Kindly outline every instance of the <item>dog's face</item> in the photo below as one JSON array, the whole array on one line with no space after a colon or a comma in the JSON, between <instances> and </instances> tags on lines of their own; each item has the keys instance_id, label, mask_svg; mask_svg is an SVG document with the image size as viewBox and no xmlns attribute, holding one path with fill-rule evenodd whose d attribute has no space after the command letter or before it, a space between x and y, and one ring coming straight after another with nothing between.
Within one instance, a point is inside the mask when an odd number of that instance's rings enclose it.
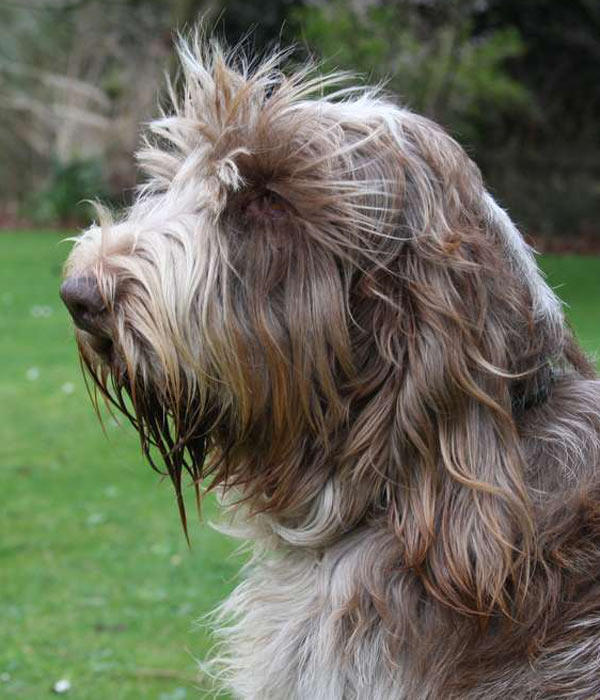
<instances>
[{"instance_id":1,"label":"dog's face","mask_svg":"<svg viewBox=\"0 0 600 700\"><path fill-rule=\"evenodd\" d=\"M67 265L63 296L75 319L81 356L103 391L110 393L124 411L123 390L130 395L132 412L145 446L156 441L173 474L177 473L187 447L190 470L197 478L208 439L221 454L252 455L243 479L261 462L272 464L298 459L298 446L311 439L315 451L333 439L348 420L353 393L365 393L356 378L369 364L370 309L378 305L377 277L387 276L387 263L401 244L397 226L401 202L402 157L385 122L391 107L366 95L351 103L306 98L336 81L302 74L286 80L271 61L252 74L229 67L217 51L205 58L183 51L186 81L180 107L152 125L153 139L138 156L151 178L132 209L118 222L100 212L101 225L89 229L78 240ZM280 476L262 473L260 489L272 499ZM354 296L372 299L351 312ZM228 470L231 458L219 464Z\"/></svg>"},{"instance_id":2,"label":"dog's face","mask_svg":"<svg viewBox=\"0 0 600 700\"><path fill-rule=\"evenodd\" d=\"M402 543L404 559L416 565L430 556L431 577L448 575L448 557L470 571L461 584L472 595L493 597L511 567L513 532L527 530L527 513L516 436L519 406L532 399L553 358L562 352L562 314L516 229L484 190L478 171L459 146L437 126L366 91L339 90L324 97L339 80L304 71L286 79L272 60L253 70L199 46L180 48L185 81L171 113L154 122L139 159L149 178L133 207L118 221L101 212L100 223L80 236L67 264L62 294L75 320L81 356L102 391L133 419L149 457L155 444L175 483L181 507L181 473L186 468L195 480L212 473L214 483L238 486L255 508L281 514L289 522L319 522L324 540L366 518L385 518ZM462 536L436 551L435 533L445 521ZM480 569L473 573L473 553L464 541L483 541ZM443 593L467 606L455 581ZM488 573L500 567L497 580Z\"/></svg>"}]
</instances>

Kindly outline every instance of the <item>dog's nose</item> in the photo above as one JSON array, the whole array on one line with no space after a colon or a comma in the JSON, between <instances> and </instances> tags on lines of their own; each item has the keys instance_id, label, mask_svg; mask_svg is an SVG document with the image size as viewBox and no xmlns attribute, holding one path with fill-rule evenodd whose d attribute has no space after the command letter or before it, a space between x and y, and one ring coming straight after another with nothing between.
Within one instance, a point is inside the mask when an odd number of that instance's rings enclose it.
<instances>
[{"instance_id":1,"label":"dog's nose","mask_svg":"<svg viewBox=\"0 0 600 700\"><path fill-rule=\"evenodd\" d=\"M105 330L106 307L96 280L92 277L85 276L67 278L60 287L60 295L74 321L76 326L81 329L93 334L103 334Z\"/></svg>"}]
</instances>

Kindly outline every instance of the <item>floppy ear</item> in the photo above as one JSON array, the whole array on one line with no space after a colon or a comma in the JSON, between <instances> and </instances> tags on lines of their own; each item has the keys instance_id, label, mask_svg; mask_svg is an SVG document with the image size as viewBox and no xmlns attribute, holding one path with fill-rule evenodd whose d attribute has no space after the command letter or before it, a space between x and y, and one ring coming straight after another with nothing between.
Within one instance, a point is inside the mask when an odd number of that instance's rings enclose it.
<instances>
[{"instance_id":1,"label":"floppy ear","mask_svg":"<svg viewBox=\"0 0 600 700\"><path fill-rule=\"evenodd\" d=\"M535 545L531 507L524 480L525 466L518 433L519 412L543 396L553 363L561 359L563 343L563 323L559 304L540 276L529 251L510 221L485 192L478 170L456 143L427 120L405 113L396 129L396 144L403 167L402 198L395 242L387 242L386 263L356 286L353 307L361 333L354 346L363 347L361 376L370 378L373 389L354 425L348 454L359 455L356 479L375 472L384 494L386 515L400 545L404 564L418 571L427 590L451 607L464 612L486 614L498 609L513 615L527 586L529 554Z\"/></svg>"}]
</instances>

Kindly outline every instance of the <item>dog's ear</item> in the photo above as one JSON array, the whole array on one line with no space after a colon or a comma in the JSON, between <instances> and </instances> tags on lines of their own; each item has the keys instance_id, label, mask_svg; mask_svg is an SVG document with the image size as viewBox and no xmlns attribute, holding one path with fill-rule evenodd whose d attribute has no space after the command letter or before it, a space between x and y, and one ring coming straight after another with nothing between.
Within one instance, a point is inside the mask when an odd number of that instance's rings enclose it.
<instances>
[{"instance_id":1,"label":"dog's ear","mask_svg":"<svg viewBox=\"0 0 600 700\"><path fill-rule=\"evenodd\" d=\"M478 171L459 146L433 124L409 114L396 133L403 169L403 199L397 222L397 239L386 241L385 263L361 279L354 289L355 347L359 348L360 376L370 381L370 394L356 420L349 445L349 455L359 456L354 478L376 480L384 495L382 508L398 541L404 564L419 572L428 591L454 609L485 615L497 609L513 615L527 585L529 553L535 546L531 506L525 485L525 466L518 429L520 411L543 397L553 363L559 361L563 352L563 322L560 306L540 275L526 245L510 221L485 192Z\"/></svg>"}]
</instances>

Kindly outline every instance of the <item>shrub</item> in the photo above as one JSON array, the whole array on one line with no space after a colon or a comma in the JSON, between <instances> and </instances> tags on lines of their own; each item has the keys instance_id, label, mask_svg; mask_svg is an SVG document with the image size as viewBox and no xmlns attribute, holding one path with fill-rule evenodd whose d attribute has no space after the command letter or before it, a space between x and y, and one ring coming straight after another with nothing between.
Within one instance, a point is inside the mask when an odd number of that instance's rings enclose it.
<instances>
[{"instance_id":1,"label":"shrub","mask_svg":"<svg viewBox=\"0 0 600 700\"><path fill-rule=\"evenodd\" d=\"M91 210L88 200L108 197L100 162L96 159L80 159L65 163L61 163L54 159L52 167L46 186L32 196L26 204L26 214L38 223L64 224L87 223L91 217Z\"/></svg>"}]
</instances>

